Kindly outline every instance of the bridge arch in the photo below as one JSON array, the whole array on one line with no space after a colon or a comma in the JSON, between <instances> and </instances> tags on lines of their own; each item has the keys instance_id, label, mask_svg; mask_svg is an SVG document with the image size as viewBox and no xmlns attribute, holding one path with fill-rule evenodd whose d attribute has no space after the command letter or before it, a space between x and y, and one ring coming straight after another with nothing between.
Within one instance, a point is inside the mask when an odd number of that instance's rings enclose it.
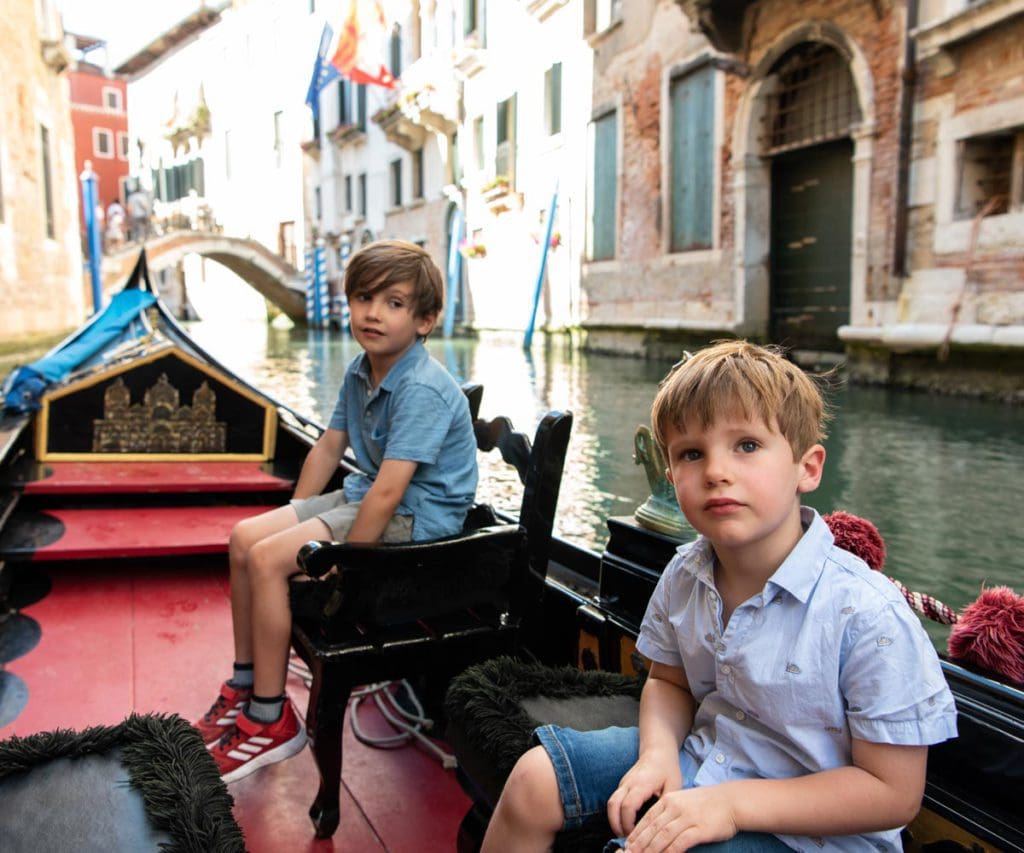
<instances>
[{"instance_id":1,"label":"bridge arch","mask_svg":"<svg viewBox=\"0 0 1024 853\"><path fill-rule=\"evenodd\" d=\"M173 233L149 240L145 243L148 265L153 273L176 265L188 254L194 253L219 263L243 279L296 323L306 323L304 275L256 240L226 236L210 232L189 231ZM123 252L103 258L103 276L105 289L117 287L126 280L138 256L138 246L133 246Z\"/></svg>"}]
</instances>

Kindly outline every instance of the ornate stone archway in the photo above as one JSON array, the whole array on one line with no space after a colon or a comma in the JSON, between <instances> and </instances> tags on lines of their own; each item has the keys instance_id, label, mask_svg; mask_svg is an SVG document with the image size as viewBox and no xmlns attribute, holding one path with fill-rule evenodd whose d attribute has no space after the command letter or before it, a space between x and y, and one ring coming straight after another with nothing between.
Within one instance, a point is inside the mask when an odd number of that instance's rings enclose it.
<instances>
[{"instance_id":1,"label":"ornate stone archway","mask_svg":"<svg viewBox=\"0 0 1024 853\"><path fill-rule=\"evenodd\" d=\"M776 63L791 49L804 42L818 42L831 47L846 61L858 98L861 120L851 131L854 147L850 314L852 324L860 323L866 315L866 296L870 193L874 135L876 126L874 84L866 58L852 39L839 27L824 20L800 23L780 36L758 61L738 102L733 124L732 143L733 198L736 214L734 277L737 331L743 334L762 335L766 333L769 317L769 270L771 193L770 162L765 156L759 132L766 110L766 84Z\"/></svg>"}]
</instances>

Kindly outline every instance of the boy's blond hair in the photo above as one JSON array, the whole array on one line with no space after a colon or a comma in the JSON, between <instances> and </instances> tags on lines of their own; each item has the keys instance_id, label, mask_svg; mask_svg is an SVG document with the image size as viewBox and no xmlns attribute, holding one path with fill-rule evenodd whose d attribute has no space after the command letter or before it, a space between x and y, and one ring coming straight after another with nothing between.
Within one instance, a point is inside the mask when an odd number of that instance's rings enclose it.
<instances>
[{"instance_id":1,"label":"boy's blond hair","mask_svg":"<svg viewBox=\"0 0 1024 853\"><path fill-rule=\"evenodd\" d=\"M777 428L790 444L796 460L810 447L824 440L829 416L820 388L814 380L786 358L778 347L757 345L741 340L719 341L687 357L674 368L662 383L652 407L652 428L655 439L667 459L666 443L670 428L683 429L685 424L698 423L704 430L723 417L738 415L751 420L760 420L770 427Z\"/></svg>"},{"instance_id":2,"label":"boy's blond hair","mask_svg":"<svg viewBox=\"0 0 1024 853\"><path fill-rule=\"evenodd\" d=\"M444 288L440 271L428 253L419 245L399 240L381 240L366 245L351 256L346 267L344 288L346 296L351 300L356 293L366 291L371 293L398 283L411 283L413 287L413 314L418 318L440 314L443 306Z\"/></svg>"}]
</instances>

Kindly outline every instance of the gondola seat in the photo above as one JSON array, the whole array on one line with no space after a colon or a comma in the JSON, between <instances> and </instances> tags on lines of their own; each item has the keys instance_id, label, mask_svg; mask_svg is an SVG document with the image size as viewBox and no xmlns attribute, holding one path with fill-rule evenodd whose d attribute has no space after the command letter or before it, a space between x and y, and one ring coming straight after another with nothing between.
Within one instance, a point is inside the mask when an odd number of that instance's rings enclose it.
<instances>
[{"instance_id":1,"label":"gondola seat","mask_svg":"<svg viewBox=\"0 0 1024 853\"><path fill-rule=\"evenodd\" d=\"M63 729L0 741L0 848L7 853L57 853L92 850L141 852L171 850L193 853L242 853L245 849L243 834L232 814L232 800L195 728L177 715L132 715L119 725L91 727L80 732Z\"/></svg>"},{"instance_id":2,"label":"gondola seat","mask_svg":"<svg viewBox=\"0 0 1024 853\"><path fill-rule=\"evenodd\" d=\"M459 781L473 802L459 829L458 853L478 851L485 829L507 778L518 758L533 744L532 733L536 727L552 723L585 731L614 726L633 726L638 723L640 679L606 671L584 671L569 666L560 668L504 657L474 665L453 679L446 695L447 738L458 761ZM555 851L600 851L613 833L603 815L578 830L562 832L555 838Z\"/></svg>"},{"instance_id":3,"label":"gondola seat","mask_svg":"<svg viewBox=\"0 0 1024 853\"><path fill-rule=\"evenodd\" d=\"M485 503L471 508L462 534L430 542L366 546L321 542L308 543L299 553L300 568L319 582L294 579L290 588L293 617L292 646L312 671L307 726L322 784L310 811L318 837L330 837L338 826L342 728L346 704L355 686L415 675L441 685L473 663L513 651L524 624L540 613L554 516L572 421L571 412L550 412L539 423L532 443L504 417L474 423L479 450L486 452L496 448L515 469L524 487L518 523L508 522Z\"/></svg>"}]
</instances>

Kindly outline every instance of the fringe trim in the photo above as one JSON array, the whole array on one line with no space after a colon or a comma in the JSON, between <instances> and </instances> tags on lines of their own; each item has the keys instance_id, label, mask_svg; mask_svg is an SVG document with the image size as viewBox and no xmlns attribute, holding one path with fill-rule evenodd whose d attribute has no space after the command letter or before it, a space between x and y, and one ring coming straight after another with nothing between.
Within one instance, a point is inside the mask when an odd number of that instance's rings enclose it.
<instances>
[{"instance_id":1,"label":"fringe trim","mask_svg":"<svg viewBox=\"0 0 1024 853\"><path fill-rule=\"evenodd\" d=\"M130 783L142 796L149 819L153 825L169 835L172 840L159 846L169 853L245 853L244 837L232 813L233 801L198 733L189 723L176 714L132 714L119 725L91 727L79 732L64 728L24 737L15 736L0 743L0 779L56 758L71 758L106 752L120 745Z\"/></svg>"}]
</instances>

